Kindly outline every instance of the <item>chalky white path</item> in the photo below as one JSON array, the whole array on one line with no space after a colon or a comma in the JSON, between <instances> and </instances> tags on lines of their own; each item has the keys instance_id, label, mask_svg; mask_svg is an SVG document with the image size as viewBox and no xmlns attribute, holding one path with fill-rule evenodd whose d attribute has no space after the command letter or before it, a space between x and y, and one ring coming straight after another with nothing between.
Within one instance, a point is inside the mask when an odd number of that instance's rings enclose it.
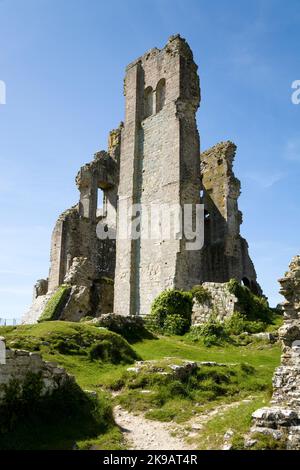
<instances>
[{"instance_id":1,"label":"chalky white path","mask_svg":"<svg viewBox=\"0 0 300 470\"><path fill-rule=\"evenodd\" d=\"M114 415L116 423L119 425L131 450L191 450L192 448L185 444L182 439L180 439L171 435L172 429L172 425L146 419L141 415L135 415L117 406L114 410Z\"/></svg>"}]
</instances>

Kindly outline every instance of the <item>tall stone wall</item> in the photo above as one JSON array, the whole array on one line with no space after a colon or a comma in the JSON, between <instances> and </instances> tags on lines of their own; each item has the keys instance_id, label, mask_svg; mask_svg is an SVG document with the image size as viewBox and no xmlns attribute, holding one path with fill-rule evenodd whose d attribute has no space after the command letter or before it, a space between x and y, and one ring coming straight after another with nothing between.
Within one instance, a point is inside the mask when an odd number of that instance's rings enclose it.
<instances>
[{"instance_id":1,"label":"tall stone wall","mask_svg":"<svg viewBox=\"0 0 300 470\"><path fill-rule=\"evenodd\" d=\"M200 275L200 281L224 283L234 278L242 282L256 294L262 294L261 289L257 282L256 272L248 252L248 243L240 236L240 226L242 222L242 214L238 208L238 199L240 195L240 182L233 173L233 163L236 151L236 145L229 141L220 143L201 154L202 202L205 208L205 227L204 246L201 252Z\"/></svg>"},{"instance_id":2,"label":"tall stone wall","mask_svg":"<svg viewBox=\"0 0 300 470\"><path fill-rule=\"evenodd\" d=\"M170 38L169 42L162 50L154 49L127 67L125 82L126 107L124 128L122 134L120 165L119 202L125 201L129 204L143 204L149 208L152 203L182 205L186 203L196 204L200 202L199 141L195 115L200 99L199 81L197 71L190 48L182 38L176 36ZM115 282L115 295L114 312L123 315L147 314L156 295L166 288L188 288L196 283L200 258L199 253L189 252L185 249L185 240L169 239L157 240L147 240L143 236L140 240L117 239L117 264ZM145 222L145 213L141 213L141 225Z\"/></svg>"},{"instance_id":3,"label":"tall stone wall","mask_svg":"<svg viewBox=\"0 0 300 470\"><path fill-rule=\"evenodd\" d=\"M300 256L296 256L291 263L289 269L284 278L279 280L281 287L281 293L286 299L284 306L284 325L280 328L279 333L283 348L283 353L281 359L281 364L276 370L273 379L273 396L271 402L270 407L257 410L253 415L254 421L254 425L251 431L253 434L257 433L269 434L276 439L286 439L288 449L293 449L300 450Z\"/></svg>"}]
</instances>

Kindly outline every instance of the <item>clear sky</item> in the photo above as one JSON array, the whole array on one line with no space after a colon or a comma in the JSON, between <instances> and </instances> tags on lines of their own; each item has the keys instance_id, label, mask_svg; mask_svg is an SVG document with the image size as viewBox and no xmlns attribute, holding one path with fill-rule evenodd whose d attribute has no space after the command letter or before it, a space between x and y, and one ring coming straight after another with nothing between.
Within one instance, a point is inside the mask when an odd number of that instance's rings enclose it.
<instances>
[{"instance_id":1,"label":"clear sky","mask_svg":"<svg viewBox=\"0 0 300 470\"><path fill-rule=\"evenodd\" d=\"M6 83L7 91L6 105L0 105L0 190L1 212L0 249L0 317L20 316L30 303L34 281L48 274L51 231L59 214L79 200L74 178L80 166L89 161L95 151L106 148L109 129L116 128L124 116L123 79L126 65L152 47L163 47L171 34L179 33L188 40L199 68L202 92L202 103L198 115L202 151L222 140L232 140L239 146L234 170L243 183L240 207L244 214L242 233L248 240L260 283L273 305L282 300L278 293L277 279L284 274L292 257L299 253L300 231L299 202L300 160L300 106L291 104L292 82L300 78L300 4L299 0L148 0L0 0L0 79Z\"/></svg>"}]
</instances>

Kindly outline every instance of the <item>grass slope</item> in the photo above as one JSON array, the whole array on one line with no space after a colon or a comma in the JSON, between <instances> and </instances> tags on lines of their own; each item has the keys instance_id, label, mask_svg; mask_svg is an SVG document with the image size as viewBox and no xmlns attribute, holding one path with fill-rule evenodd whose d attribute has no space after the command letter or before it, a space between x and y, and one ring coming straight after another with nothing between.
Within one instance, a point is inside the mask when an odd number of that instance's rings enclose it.
<instances>
[{"instance_id":1,"label":"grass slope","mask_svg":"<svg viewBox=\"0 0 300 470\"><path fill-rule=\"evenodd\" d=\"M112 389L120 389L120 395L113 400L130 409L146 409L149 418L165 421L174 420L181 422L188 420L194 413L211 408L218 404L256 396L255 401L248 406L242 404L237 415L233 409L228 411L228 420L211 422L210 427L204 429L198 448L207 446L213 448L217 447L224 429L232 428L238 434L249 426L252 411L270 400L272 375L280 360L280 346L257 341L244 346L225 345L207 348L203 344L191 342L186 336L181 337L171 336L139 341L130 346L123 338L102 328L82 323L59 322L53 321L30 326L8 327L0 327L0 335L5 336L8 346L40 351L44 359L57 362L76 377L77 382L82 388L97 392L101 408L111 411L112 399L110 393ZM169 356L196 361L213 361L228 364L226 369L211 368L207 370L202 368L202 376L197 376L187 392L183 390L182 384L151 380L141 377L139 382L132 387L134 380L127 371L128 365L138 358L145 360L159 360ZM99 426L99 434L95 437L88 432L84 435L75 436L78 423L74 417L74 430L60 432L56 431L58 439L54 440L55 431L50 422L47 429L31 432L36 445L32 448L39 448L39 437L44 431L49 437L49 448L70 448L71 443L76 442L79 448L119 449L123 447L121 432L108 418L106 426ZM104 347L93 354L89 354L94 344L104 343ZM245 367L245 363L255 369L250 373ZM141 393L146 389L153 393ZM112 349L109 344L116 345Z\"/></svg>"}]
</instances>

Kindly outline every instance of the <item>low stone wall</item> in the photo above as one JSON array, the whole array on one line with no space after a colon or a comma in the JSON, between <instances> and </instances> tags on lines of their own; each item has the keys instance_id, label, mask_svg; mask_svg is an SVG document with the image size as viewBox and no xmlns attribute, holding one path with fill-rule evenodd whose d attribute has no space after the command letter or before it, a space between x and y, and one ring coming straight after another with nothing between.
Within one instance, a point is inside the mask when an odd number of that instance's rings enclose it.
<instances>
[{"instance_id":1,"label":"low stone wall","mask_svg":"<svg viewBox=\"0 0 300 470\"><path fill-rule=\"evenodd\" d=\"M289 269L284 278L279 280L281 287L281 293L286 299L284 306L284 325L279 329L279 334L283 347L283 353L281 359L281 365L276 370L273 379L273 396L271 402L270 407L257 410L253 415L254 422L251 431L251 435L259 433L270 435L276 440L286 440L286 445L287 449L300 450L300 256L296 256L292 261Z\"/></svg>"},{"instance_id":2,"label":"low stone wall","mask_svg":"<svg viewBox=\"0 0 300 470\"><path fill-rule=\"evenodd\" d=\"M39 353L31 352L23 350L6 349L5 354L0 363L0 406L5 396L4 386L9 384L14 379L18 380L21 386L23 385L29 373L40 374L43 386L41 393L41 396L52 392L69 382L75 380L65 370L54 363L44 361L41 357ZM5 340L1 337L2 346Z\"/></svg>"},{"instance_id":3,"label":"low stone wall","mask_svg":"<svg viewBox=\"0 0 300 470\"><path fill-rule=\"evenodd\" d=\"M235 295L231 294L226 283L213 283L207 282L202 285L210 294L210 299L201 304L196 300L194 300L192 319L192 325L199 325L207 322L213 314L218 320L223 321L231 316L235 311L239 311L238 300Z\"/></svg>"}]
</instances>

